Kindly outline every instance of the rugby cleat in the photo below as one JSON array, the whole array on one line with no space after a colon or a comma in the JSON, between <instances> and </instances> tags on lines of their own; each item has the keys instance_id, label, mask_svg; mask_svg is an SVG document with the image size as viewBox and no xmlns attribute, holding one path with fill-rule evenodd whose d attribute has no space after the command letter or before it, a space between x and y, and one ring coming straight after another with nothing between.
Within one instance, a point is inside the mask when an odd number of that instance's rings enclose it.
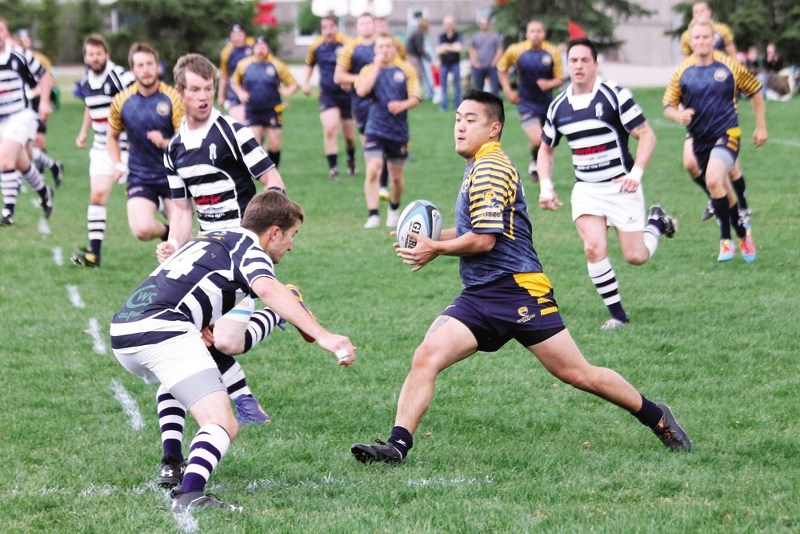
<instances>
[{"instance_id":1,"label":"rugby cleat","mask_svg":"<svg viewBox=\"0 0 800 534\"><path fill-rule=\"evenodd\" d=\"M338 167L335 166L331 168L330 167L329 174L330 179L335 181L338 180L340 175Z\"/></svg>"},{"instance_id":2,"label":"rugby cleat","mask_svg":"<svg viewBox=\"0 0 800 534\"><path fill-rule=\"evenodd\" d=\"M399 220L400 214L399 209L395 210L390 208L387 212L386 225L388 227L395 228Z\"/></svg>"},{"instance_id":3,"label":"rugby cleat","mask_svg":"<svg viewBox=\"0 0 800 534\"><path fill-rule=\"evenodd\" d=\"M393 464L401 463L405 460L402 455L395 447L377 439L375 444L356 444L351 447L351 452L357 461L367 464L368 463L379 462Z\"/></svg>"},{"instance_id":4,"label":"rugby cleat","mask_svg":"<svg viewBox=\"0 0 800 534\"><path fill-rule=\"evenodd\" d=\"M181 484L186 467L186 461L179 461L175 458L171 456L164 456L161 461L159 472L157 479L157 484L162 487L167 488L173 488Z\"/></svg>"},{"instance_id":5,"label":"rugby cleat","mask_svg":"<svg viewBox=\"0 0 800 534\"><path fill-rule=\"evenodd\" d=\"M605 321L601 327L601 330L612 330L623 327L628 325L629 321L623 321L614 317L612 317Z\"/></svg>"},{"instance_id":6,"label":"rugby cleat","mask_svg":"<svg viewBox=\"0 0 800 534\"><path fill-rule=\"evenodd\" d=\"M676 420L669 406L658 402L657 405L662 411L662 418L653 430L655 434L664 445L671 450L690 450L692 445L692 441Z\"/></svg>"},{"instance_id":7,"label":"rugby cleat","mask_svg":"<svg viewBox=\"0 0 800 534\"><path fill-rule=\"evenodd\" d=\"M715 213L714 208L710 199L706 206L706 207L701 215L701 222L705 222L715 217Z\"/></svg>"},{"instance_id":8,"label":"rugby cleat","mask_svg":"<svg viewBox=\"0 0 800 534\"><path fill-rule=\"evenodd\" d=\"M184 493L174 489L169 493L172 499L171 512L185 512L201 508L206 508L221 509L236 512L242 512L244 507L231 503L227 503L220 500L215 496L211 494L206 495L202 492L190 492Z\"/></svg>"},{"instance_id":9,"label":"rugby cleat","mask_svg":"<svg viewBox=\"0 0 800 534\"><path fill-rule=\"evenodd\" d=\"M13 213L7 213L9 214L5 214L0 217L0 226L10 226L14 224L15 222L15 217Z\"/></svg>"},{"instance_id":10,"label":"rugby cleat","mask_svg":"<svg viewBox=\"0 0 800 534\"><path fill-rule=\"evenodd\" d=\"M677 229L677 221L665 211L661 205L657 204L651 206L649 210L648 219L660 221L664 227L663 235L668 238L673 238Z\"/></svg>"},{"instance_id":11,"label":"rugby cleat","mask_svg":"<svg viewBox=\"0 0 800 534\"><path fill-rule=\"evenodd\" d=\"M313 318L315 318L314 314L310 310L305 303L302 294L297 286L291 284L287 284L286 286L305 311ZM304 332L302 330L298 329L299 332L305 341L312 343L316 340Z\"/></svg>"},{"instance_id":12,"label":"rugby cleat","mask_svg":"<svg viewBox=\"0 0 800 534\"><path fill-rule=\"evenodd\" d=\"M719 254L717 260L719 262L728 262L732 260L734 256L735 249L730 239L724 239L720 241L720 247Z\"/></svg>"},{"instance_id":13,"label":"rugby cleat","mask_svg":"<svg viewBox=\"0 0 800 534\"><path fill-rule=\"evenodd\" d=\"M744 238L738 240L739 250L743 258L746 263L751 263L755 261L757 256L757 252L751 233L750 229L748 229Z\"/></svg>"},{"instance_id":14,"label":"rugby cleat","mask_svg":"<svg viewBox=\"0 0 800 534\"><path fill-rule=\"evenodd\" d=\"M60 161L55 161L53 165L50 169L52 173L54 182L56 188L60 187L61 183L63 182L64 174L64 164Z\"/></svg>"},{"instance_id":15,"label":"rugby cleat","mask_svg":"<svg viewBox=\"0 0 800 534\"><path fill-rule=\"evenodd\" d=\"M348 175L351 176L355 176L356 174L356 165L355 160L348 160L347 163L347 167Z\"/></svg>"},{"instance_id":16,"label":"rugby cleat","mask_svg":"<svg viewBox=\"0 0 800 534\"><path fill-rule=\"evenodd\" d=\"M54 193L53 189L48 186L45 186L45 190L41 197L41 205L43 212L44 218L49 219L52 213L53 209L53 199Z\"/></svg>"},{"instance_id":17,"label":"rugby cleat","mask_svg":"<svg viewBox=\"0 0 800 534\"><path fill-rule=\"evenodd\" d=\"M249 394L245 394L233 399L237 414L237 421L241 427L248 424L270 424L272 420L260 405L253 395Z\"/></svg>"},{"instance_id":18,"label":"rugby cleat","mask_svg":"<svg viewBox=\"0 0 800 534\"><path fill-rule=\"evenodd\" d=\"M72 255L70 259L73 264L87 267L94 268L100 267L100 258L96 254L85 248L81 248L79 252Z\"/></svg>"},{"instance_id":19,"label":"rugby cleat","mask_svg":"<svg viewBox=\"0 0 800 534\"><path fill-rule=\"evenodd\" d=\"M368 229L377 228L380 224L380 219L378 215L370 215L364 224L363 228Z\"/></svg>"},{"instance_id":20,"label":"rugby cleat","mask_svg":"<svg viewBox=\"0 0 800 534\"><path fill-rule=\"evenodd\" d=\"M532 160L529 165L528 169L528 173L532 182L534 183L538 183L539 179L537 162Z\"/></svg>"}]
</instances>

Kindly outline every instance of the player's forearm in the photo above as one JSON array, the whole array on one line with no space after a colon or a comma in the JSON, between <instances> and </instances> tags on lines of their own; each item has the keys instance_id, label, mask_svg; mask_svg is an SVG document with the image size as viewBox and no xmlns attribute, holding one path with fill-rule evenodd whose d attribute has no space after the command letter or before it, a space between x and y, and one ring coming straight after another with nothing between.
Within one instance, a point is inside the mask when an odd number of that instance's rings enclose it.
<instances>
[{"instance_id":1,"label":"player's forearm","mask_svg":"<svg viewBox=\"0 0 800 534\"><path fill-rule=\"evenodd\" d=\"M762 92L758 90L751 98L754 114L755 127L760 128L766 130L766 124L765 111L764 98Z\"/></svg>"},{"instance_id":2,"label":"player's forearm","mask_svg":"<svg viewBox=\"0 0 800 534\"><path fill-rule=\"evenodd\" d=\"M380 72L380 68L377 67L372 69L364 78L360 78L356 86L356 92L361 98L368 96L372 91L377 80L378 76Z\"/></svg>"},{"instance_id":3,"label":"player's forearm","mask_svg":"<svg viewBox=\"0 0 800 534\"><path fill-rule=\"evenodd\" d=\"M107 132L107 150L112 163L115 165L121 164L121 152L119 140L120 132L113 129L109 128Z\"/></svg>"},{"instance_id":4,"label":"player's forearm","mask_svg":"<svg viewBox=\"0 0 800 534\"><path fill-rule=\"evenodd\" d=\"M496 242L496 234L476 233L470 231L458 237L444 240L432 241L432 247L436 254L456 257L471 256L488 252L493 248Z\"/></svg>"},{"instance_id":5,"label":"player's forearm","mask_svg":"<svg viewBox=\"0 0 800 534\"><path fill-rule=\"evenodd\" d=\"M272 167L257 179L264 185L265 190L275 190L285 193L285 185L282 177L276 167Z\"/></svg>"},{"instance_id":6,"label":"player's forearm","mask_svg":"<svg viewBox=\"0 0 800 534\"><path fill-rule=\"evenodd\" d=\"M169 230L168 241L174 246L176 250L182 246L190 240L192 236L193 214L190 201L175 201L169 220Z\"/></svg>"}]
</instances>

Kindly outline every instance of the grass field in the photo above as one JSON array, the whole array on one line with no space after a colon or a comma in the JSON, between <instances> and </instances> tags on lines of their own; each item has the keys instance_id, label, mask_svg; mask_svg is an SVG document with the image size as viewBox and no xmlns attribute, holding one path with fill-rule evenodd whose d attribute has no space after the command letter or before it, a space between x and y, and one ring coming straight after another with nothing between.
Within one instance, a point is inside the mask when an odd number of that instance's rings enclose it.
<instances>
[{"instance_id":1,"label":"grass field","mask_svg":"<svg viewBox=\"0 0 800 534\"><path fill-rule=\"evenodd\" d=\"M800 532L800 464L799 321L798 170L800 101L767 104L770 143L756 151L748 141L753 125L750 103L741 104L745 140L741 158L749 186L758 261L716 264L718 232L713 222L698 222L705 200L681 170L682 129L661 119L659 90L636 92L660 140L644 181L648 202L662 202L681 221L676 239L662 242L656 257L641 268L625 265L613 238L611 255L632 325L616 332L598 330L607 314L588 277L580 243L566 207L552 214L531 207L535 243L572 334L592 362L616 368L653 400L669 402L696 444L691 454L671 454L629 414L557 382L523 349L512 344L495 354L478 354L440 376L435 401L421 426L409 460L404 466L363 466L350 458L350 444L385 437L393 422L395 401L414 350L432 319L460 291L456 259L442 258L413 274L395 258L387 231L364 231L363 174L334 183L327 178L315 100L295 97L285 115L285 141L281 167L290 195L306 208L306 222L278 271L282 280L300 285L311 308L328 328L349 335L358 348L356 365L346 369L288 328L241 358L251 385L274 420L269 427L245 427L212 479L209 490L246 507L242 515L203 511L179 521L167 512L168 500L154 482L161 451L152 388L124 371L108 351L107 324L128 293L155 267L154 243L137 243L126 228L123 188L115 189L101 270L86 270L69 264L68 255L85 243L88 154L73 147L83 109L70 100L50 119L49 152L66 163L67 179L57 193L54 216L44 225L29 193L20 197L16 226L0 229L0 305L3 372L0 376L0 449L5 463L0 476L0 523L6 532L590 532ZM412 112L412 158L407 167L406 202L421 197L437 203L449 225L464 163L453 151L452 118L427 103ZM503 146L523 170L527 152L515 111L510 110ZM563 146L557 152L556 188L566 200L571 186L569 156ZM538 198L538 188L526 184L529 199Z\"/></svg>"}]
</instances>

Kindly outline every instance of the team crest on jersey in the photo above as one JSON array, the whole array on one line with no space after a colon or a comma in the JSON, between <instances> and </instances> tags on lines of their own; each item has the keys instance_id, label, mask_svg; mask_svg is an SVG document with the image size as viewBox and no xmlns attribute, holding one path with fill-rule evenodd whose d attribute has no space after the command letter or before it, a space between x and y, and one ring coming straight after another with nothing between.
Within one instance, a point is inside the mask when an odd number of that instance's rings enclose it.
<instances>
[{"instance_id":1,"label":"team crest on jersey","mask_svg":"<svg viewBox=\"0 0 800 534\"><path fill-rule=\"evenodd\" d=\"M274 66L270 64L266 67L265 71L267 76L270 77L275 77L276 75L276 70Z\"/></svg>"},{"instance_id":2,"label":"team crest on jersey","mask_svg":"<svg viewBox=\"0 0 800 534\"><path fill-rule=\"evenodd\" d=\"M723 82L727 79L729 74L727 70L722 68L718 68L714 73L714 77L715 81L719 82Z\"/></svg>"},{"instance_id":3,"label":"team crest on jersey","mask_svg":"<svg viewBox=\"0 0 800 534\"><path fill-rule=\"evenodd\" d=\"M209 158L211 161L213 165L217 157L217 148L215 143L211 143L209 146Z\"/></svg>"},{"instance_id":4,"label":"team crest on jersey","mask_svg":"<svg viewBox=\"0 0 800 534\"><path fill-rule=\"evenodd\" d=\"M544 66L549 66L552 64L553 60L551 56L546 54L542 56L542 60L541 61Z\"/></svg>"},{"instance_id":5,"label":"team crest on jersey","mask_svg":"<svg viewBox=\"0 0 800 534\"><path fill-rule=\"evenodd\" d=\"M393 78L395 82L399 83L403 83L406 79L405 75L401 70L397 70L393 75Z\"/></svg>"},{"instance_id":6,"label":"team crest on jersey","mask_svg":"<svg viewBox=\"0 0 800 534\"><path fill-rule=\"evenodd\" d=\"M603 107L602 103L597 103L595 107L595 114L597 118L602 118L603 114Z\"/></svg>"},{"instance_id":7,"label":"team crest on jersey","mask_svg":"<svg viewBox=\"0 0 800 534\"><path fill-rule=\"evenodd\" d=\"M170 106L165 102L161 102L157 104L156 109L157 114L161 116L168 116L170 113Z\"/></svg>"},{"instance_id":8,"label":"team crest on jersey","mask_svg":"<svg viewBox=\"0 0 800 534\"><path fill-rule=\"evenodd\" d=\"M103 87L104 94L109 95L111 94L111 90L110 83L106 82Z\"/></svg>"}]
</instances>

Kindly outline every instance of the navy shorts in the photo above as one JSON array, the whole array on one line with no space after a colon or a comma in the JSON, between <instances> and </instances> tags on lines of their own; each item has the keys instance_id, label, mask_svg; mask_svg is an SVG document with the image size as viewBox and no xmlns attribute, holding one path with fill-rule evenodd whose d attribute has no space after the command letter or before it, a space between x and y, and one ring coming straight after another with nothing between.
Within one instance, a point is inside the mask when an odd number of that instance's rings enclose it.
<instances>
[{"instance_id":1,"label":"navy shorts","mask_svg":"<svg viewBox=\"0 0 800 534\"><path fill-rule=\"evenodd\" d=\"M274 110L258 111L253 111L246 109L245 112L246 126L259 126L269 128L282 128L282 113L273 109Z\"/></svg>"},{"instance_id":2,"label":"navy shorts","mask_svg":"<svg viewBox=\"0 0 800 534\"><path fill-rule=\"evenodd\" d=\"M712 151L716 153L719 152L719 157L728 161L729 167L735 162L738 157L740 147L741 129L738 127L729 128L720 138L710 142L701 142L693 138L693 151L699 167L702 171L706 170Z\"/></svg>"},{"instance_id":3,"label":"navy shorts","mask_svg":"<svg viewBox=\"0 0 800 534\"><path fill-rule=\"evenodd\" d=\"M384 158L388 161L393 162L404 162L408 157L408 143L392 141L381 137L374 136L367 134L365 138L363 150L365 159L376 158Z\"/></svg>"},{"instance_id":4,"label":"navy shorts","mask_svg":"<svg viewBox=\"0 0 800 534\"><path fill-rule=\"evenodd\" d=\"M171 197L170 189L168 183L162 184L156 184L137 182L131 183L129 176L127 191L127 198L130 199L139 197L148 199L158 206L161 198L170 199Z\"/></svg>"},{"instance_id":5,"label":"navy shorts","mask_svg":"<svg viewBox=\"0 0 800 534\"><path fill-rule=\"evenodd\" d=\"M543 126L546 118L547 110L547 106L542 107L531 103L521 103L518 108L520 122L523 128L535 121L538 121L539 125Z\"/></svg>"},{"instance_id":6,"label":"navy shorts","mask_svg":"<svg viewBox=\"0 0 800 534\"><path fill-rule=\"evenodd\" d=\"M452 317L465 324L474 335L478 343L478 350L485 352L493 352L498 350L509 340L514 339L527 348L541 342L566 329L553 294L553 289L547 276L542 273L522 273L508 276L484 285L464 289L459 297L440 314Z\"/></svg>"},{"instance_id":7,"label":"navy shorts","mask_svg":"<svg viewBox=\"0 0 800 534\"><path fill-rule=\"evenodd\" d=\"M352 111L352 102L350 94L333 95L322 92L320 95L319 102L319 109L320 113L332 108L339 108L341 119L348 120L353 118Z\"/></svg>"}]
</instances>

